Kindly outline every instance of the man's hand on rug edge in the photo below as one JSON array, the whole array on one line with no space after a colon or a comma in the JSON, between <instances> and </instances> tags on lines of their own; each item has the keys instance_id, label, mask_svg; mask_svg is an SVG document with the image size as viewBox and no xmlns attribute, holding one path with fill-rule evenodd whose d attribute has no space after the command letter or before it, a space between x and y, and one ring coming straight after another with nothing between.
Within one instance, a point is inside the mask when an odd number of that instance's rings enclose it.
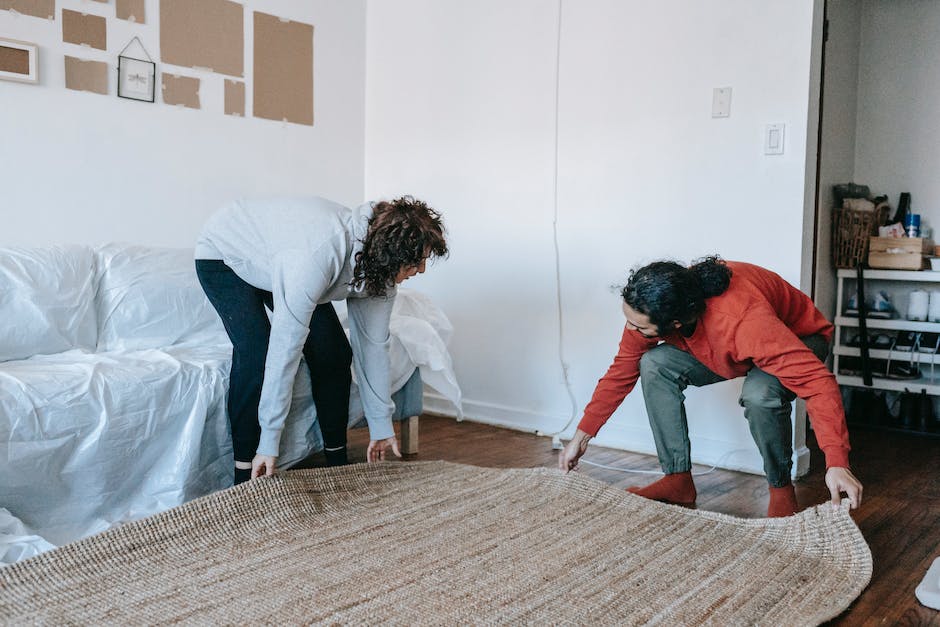
<instances>
[{"instance_id":1,"label":"man's hand on rug edge","mask_svg":"<svg viewBox=\"0 0 940 627\"><path fill-rule=\"evenodd\" d=\"M252 469L251 478L254 479L261 476L271 476L274 474L276 466L276 457L256 454L252 461Z\"/></svg>"},{"instance_id":2,"label":"man's hand on rug edge","mask_svg":"<svg viewBox=\"0 0 940 627\"><path fill-rule=\"evenodd\" d=\"M402 456L399 449L396 437L394 436L381 440L371 440L367 450L367 461L371 463L385 460L386 450L390 447L395 456L401 458Z\"/></svg>"},{"instance_id":3,"label":"man's hand on rug edge","mask_svg":"<svg viewBox=\"0 0 940 627\"><path fill-rule=\"evenodd\" d=\"M580 457L586 452L591 436L582 430L578 429L573 437L559 454L558 463L560 469L566 473L577 468Z\"/></svg>"},{"instance_id":4,"label":"man's hand on rug edge","mask_svg":"<svg viewBox=\"0 0 940 627\"><path fill-rule=\"evenodd\" d=\"M840 505L842 492L846 493L851 509L855 509L860 506L862 499L862 494L863 488L861 484L848 468L840 467L832 467L827 470L825 477L826 484L830 492L832 506L837 507Z\"/></svg>"}]
</instances>

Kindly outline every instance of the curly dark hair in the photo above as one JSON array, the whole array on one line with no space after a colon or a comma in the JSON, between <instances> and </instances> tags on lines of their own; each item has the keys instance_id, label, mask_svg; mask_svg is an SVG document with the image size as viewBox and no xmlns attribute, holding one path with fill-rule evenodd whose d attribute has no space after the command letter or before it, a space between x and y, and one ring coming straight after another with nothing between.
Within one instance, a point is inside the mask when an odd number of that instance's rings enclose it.
<instances>
[{"instance_id":1,"label":"curly dark hair","mask_svg":"<svg viewBox=\"0 0 940 627\"><path fill-rule=\"evenodd\" d=\"M352 283L357 288L363 285L370 296L383 297L395 283L395 279L401 269L418 266L427 259L447 256L448 252L441 215L425 203L410 196L404 196L392 201L381 201L374 205L367 232L362 242L362 251L357 253Z\"/></svg>"},{"instance_id":2,"label":"curly dark hair","mask_svg":"<svg viewBox=\"0 0 940 627\"><path fill-rule=\"evenodd\" d=\"M673 322L677 321L684 325L694 323L706 309L705 299L722 294L729 287L732 271L719 256L713 255L695 261L692 266L687 267L672 261L658 261L631 272L628 280L621 293L625 303L638 312L649 316L651 323L657 326L662 336L668 333Z\"/></svg>"}]
</instances>

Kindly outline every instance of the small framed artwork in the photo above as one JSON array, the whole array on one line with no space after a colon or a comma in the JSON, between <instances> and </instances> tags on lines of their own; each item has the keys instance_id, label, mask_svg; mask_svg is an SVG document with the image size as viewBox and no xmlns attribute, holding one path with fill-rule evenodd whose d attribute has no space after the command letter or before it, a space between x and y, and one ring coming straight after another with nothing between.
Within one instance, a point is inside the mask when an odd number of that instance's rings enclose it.
<instances>
[{"instance_id":1,"label":"small framed artwork","mask_svg":"<svg viewBox=\"0 0 940 627\"><path fill-rule=\"evenodd\" d=\"M38 46L30 43L0 38L0 79L30 83L38 83Z\"/></svg>"},{"instance_id":2,"label":"small framed artwork","mask_svg":"<svg viewBox=\"0 0 940 627\"><path fill-rule=\"evenodd\" d=\"M147 61L119 55L118 72L118 97L151 102L155 102L155 64L151 61Z\"/></svg>"}]
</instances>

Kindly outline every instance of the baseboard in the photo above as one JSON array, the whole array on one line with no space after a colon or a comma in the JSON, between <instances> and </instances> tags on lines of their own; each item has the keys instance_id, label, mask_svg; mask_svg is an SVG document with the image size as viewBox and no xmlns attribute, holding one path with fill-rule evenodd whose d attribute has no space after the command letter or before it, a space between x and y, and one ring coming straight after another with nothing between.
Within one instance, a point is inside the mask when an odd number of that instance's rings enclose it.
<instances>
[{"instance_id":1,"label":"baseboard","mask_svg":"<svg viewBox=\"0 0 940 627\"><path fill-rule=\"evenodd\" d=\"M737 442L693 435L691 436L692 446L692 464L760 475L764 475L762 458L752 442ZM656 456L655 444L648 426L634 426L627 424L614 424L608 423L602 432L593 441L596 445Z\"/></svg>"},{"instance_id":2,"label":"baseboard","mask_svg":"<svg viewBox=\"0 0 940 627\"><path fill-rule=\"evenodd\" d=\"M471 421L525 432L541 434L546 433L545 424L557 424L560 429L567 421L567 417L559 416L550 416L501 405L463 399L462 405L465 418ZM423 397L425 413L461 419L457 416L457 410L448 399L433 393L425 392Z\"/></svg>"},{"instance_id":3,"label":"baseboard","mask_svg":"<svg viewBox=\"0 0 940 627\"><path fill-rule=\"evenodd\" d=\"M520 431L542 435L561 429L568 420L565 416L539 414L502 405L469 400L463 400L464 420ZM692 460L694 464L756 474L763 475L763 461L752 441L744 443L692 436ZM608 423L601 434L593 440L596 445L656 456L656 451L648 425L642 427L613 423ZM424 392L424 412L457 419L457 411L449 400L436 394ZM809 450L804 446L794 450L793 478L803 476L809 471Z\"/></svg>"}]
</instances>

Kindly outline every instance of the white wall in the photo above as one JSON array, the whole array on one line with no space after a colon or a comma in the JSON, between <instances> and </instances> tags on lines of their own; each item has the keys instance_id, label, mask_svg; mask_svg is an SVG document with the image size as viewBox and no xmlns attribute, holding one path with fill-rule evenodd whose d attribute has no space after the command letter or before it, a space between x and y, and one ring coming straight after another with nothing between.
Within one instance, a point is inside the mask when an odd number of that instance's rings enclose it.
<instances>
[{"instance_id":1,"label":"white wall","mask_svg":"<svg viewBox=\"0 0 940 627\"><path fill-rule=\"evenodd\" d=\"M769 266L797 285L800 281L813 5L810 0L624 2L620 0L565 1L562 19L560 90L559 220L566 354L579 413L613 356L623 325L618 295L608 287L625 281L627 269L664 256L685 260L712 252ZM366 196L412 193L440 208L451 231L452 257L413 282L443 305L457 329L452 350L470 418L546 432L562 427L570 413L559 364L552 235L557 4L540 0L371 0L367 9ZM722 460L724 466L758 470L761 466L737 401L739 381L689 392L693 456L711 462L732 450L748 451ZM604 429L597 442L642 451L654 450L640 393L630 396ZM787 123L786 155L763 156L761 131L771 122ZM712 87L733 86L732 115L727 119L711 119Z\"/></svg>"},{"instance_id":2,"label":"white wall","mask_svg":"<svg viewBox=\"0 0 940 627\"><path fill-rule=\"evenodd\" d=\"M902 191L912 192L912 210L937 229L940 225L940 127L937 123L937 113L940 108L940 76L935 69L940 55L940 4L933 0L865 0L862 6L859 70L857 134L855 160L855 179L871 186L873 193L887 193L894 207Z\"/></svg>"},{"instance_id":3,"label":"white wall","mask_svg":"<svg viewBox=\"0 0 940 627\"><path fill-rule=\"evenodd\" d=\"M0 11L0 36L40 44L40 86L0 81L0 245L32 245L67 242L92 243L120 240L159 245L190 246L207 214L237 196L271 193L318 193L346 203L362 202L364 149L365 0L245 0L247 118L223 115L223 76L160 64L157 0L146 0L147 23L139 26L114 18L115 5L81 0L59 0L55 22ZM314 24L314 127L284 124L251 117L252 9ZM202 77L202 111L186 110L157 103L149 104L116 97L116 55L137 34L161 70ZM108 51L99 51L63 43L60 18L62 7L108 16ZM64 58L65 54L109 63L110 94L105 96L64 89Z\"/></svg>"}]
</instances>

